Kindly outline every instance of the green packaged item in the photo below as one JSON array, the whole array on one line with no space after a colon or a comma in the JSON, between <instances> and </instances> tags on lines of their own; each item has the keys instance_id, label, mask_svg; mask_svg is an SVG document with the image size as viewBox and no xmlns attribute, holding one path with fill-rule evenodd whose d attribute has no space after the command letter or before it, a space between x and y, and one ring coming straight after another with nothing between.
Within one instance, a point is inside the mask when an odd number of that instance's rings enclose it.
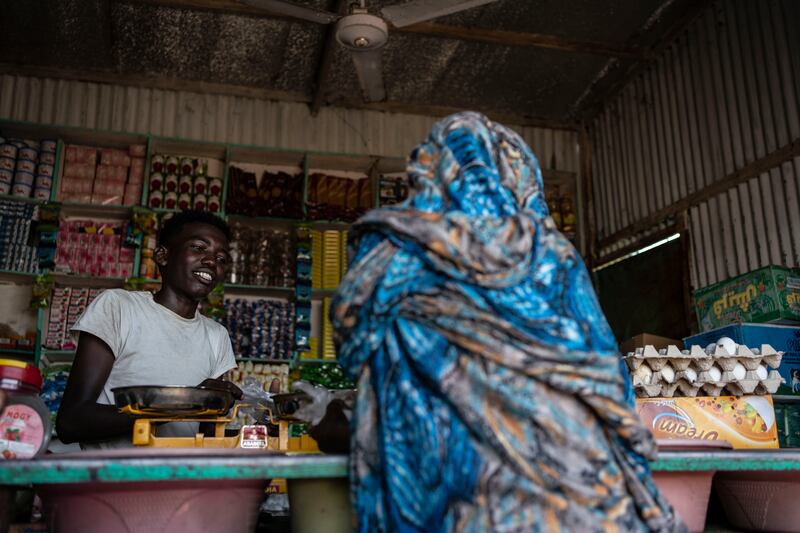
<instances>
[{"instance_id":1,"label":"green packaged item","mask_svg":"<svg viewBox=\"0 0 800 533\"><path fill-rule=\"evenodd\" d=\"M800 270L774 266L768 266L695 291L693 294L700 331L704 332L734 323L760 323L791 324L800 323Z\"/></svg>"}]
</instances>

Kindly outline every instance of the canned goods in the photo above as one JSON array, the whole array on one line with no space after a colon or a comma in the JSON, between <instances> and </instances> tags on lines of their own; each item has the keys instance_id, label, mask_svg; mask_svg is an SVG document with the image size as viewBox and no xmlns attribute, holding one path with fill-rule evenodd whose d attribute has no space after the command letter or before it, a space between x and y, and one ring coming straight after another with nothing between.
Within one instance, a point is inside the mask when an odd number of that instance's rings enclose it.
<instances>
[{"instance_id":1,"label":"canned goods","mask_svg":"<svg viewBox=\"0 0 800 533\"><path fill-rule=\"evenodd\" d=\"M18 154L18 158L24 160L36 161L38 157L38 151L27 146L19 149Z\"/></svg>"},{"instance_id":2,"label":"canned goods","mask_svg":"<svg viewBox=\"0 0 800 533\"><path fill-rule=\"evenodd\" d=\"M191 196L187 193L181 193L178 198L178 209L182 210L186 210L190 208L191 204Z\"/></svg>"},{"instance_id":3,"label":"canned goods","mask_svg":"<svg viewBox=\"0 0 800 533\"><path fill-rule=\"evenodd\" d=\"M178 197L177 192L167 192L164 196L164 204L165 208L170 209L174 209L177 207Z\"/></svg>"},{"instance_id":4,"label":"canned goods","mask_svg":"<svg viewBox=\"0 0 800 533\"><path fill-rule=\"evenodd\" d=\"M14 185L20 184L28 186L29 188L32 187L34 181L34 177L33 173L24 171L17 171L14 175Z\"/></svg>"},{"instance_id":5,"label":"canned goods","mask_svg":"<svg viewBox=\"0 0 800 533\"><path fill-rule=\"evenodd\" d=\"M17 154L18 148L12 144L8 143L0 144L0 157L16 158Z\"/></svg>"},{"instance_id":6,"label":"canned goods","mask_svg":"<svg viewBox=\"0 0 800 533\"><path fill-rule=\"evenodd\" d=\"M24 141L20 139L12 138L13 139L8 139L7 142L15 146L19 149L20 148L25 148L28 146L27 145Z\"/></svg>"},{"instance_id":7,"label":"canned goods","mask_svg":"<svg viewBox=\"0 0 800 533\"><path fill-rule=\"evenodd\" d=\"M161 173L155 171L150 177L150 184L149 186L151 191L157 191L161 189L164 179Z\"/></svg>"},{"instance_id":8,"label":"canned goods","mask_svg":"<svg viewBox=\"0 0 800 533\"><path fill-rule=\"evenodd\" d=\"M162 207L164 198L162 193L158 190L150 192L149 203L150 208L158 208Z\"/></svg>"},{"instance_id":9,"label":"canned goods","mask_svg":"<svg viewBox=\"0 0 800 533\"><path fill-rule=\"evenodd\" d=\"M50 196L50 188L46 188L36 187L33 192L33 198L40 200L45 201L49 200Z\"/></svg>"},{"instance_id":10,"label":"canned goods","mask_svg":"<svg viewBox=\"0 0 800 533\"><path fill-rule=\"evenodd\" d=\"M189 158L183 158L180 162L180 171L182 175L190 175L193 173L194 167L193 161Z\"/></svg>"},{"instance_id":11,"label":"canned goods","mask_svg":"<svg viewBox=\"0 0 800 533\"><path fill-rule=\"evenodd\" d=\"M31 185L19 184L15 183L12 187L11 192L12 195L22 197L30 197L31 195L32 189Z\"/></svg>"},{"instance_id":12,"label":"canned goods","mask_svg":"<svg viewBox=\"0 0 800 533\"><path fill-rule=\"evenodd\" d=\"M4 183L11 184L13 181L14 174L12 171L3 169L4 170L0 170L0 183Z\"/></svg>"},{"instance_id":13,"label":"canned goods","mask_svg":"<svg viewBox=\"0 0 800 533\"><path fill-rule=\"evenodd\" d=\"M51 177L53 176L54 167L52 165L40 163L37 167L37 174L39 175Z\"/></svg>"},{"instance_id":14,"label":"canned goods","mask_svg":"<svg viewBox=\"0 0 800 533\"><path fill-rule=\"evenodd\" d=\"M221 204L219 196L215 195L210 195L208 201L207 210L211 212L219 212L220 208L221 208Z\"/></svg>"},{"instance_id":15,"label":"canned goods","mask_svg":"<svg viewBox=\"0 0 800 533\"><path fill-rule=\"evenodd\" d=\"M210 195L220 195L222 192L222 181L218 178L210 178L208 181L208 191Z\"/></svg>"},{"instance_id":16,"label":"canned goods","mask_svg":"<svg viewBox=\"0 0 800 533\"><path fill-rule=\"evenodd\" d=\"M41 152L39 158L39 163L41 164L54 165L56 157L55 156L55 152Z\"/></svg>"},{"instance_id":17,"label":"canned goods","mask_svg":"<svg viewBox=\"0 0 800 533\"><path fill-rule=\"evenodd\" d=\"M178 188L179 193L184 194L191 193L193 188L192 177L184 175L180 177Z\"/></svg>"},{"instance_id":18,"label":"canned goods","mask_svg":"<svg viewBox=\"0 0 800 533\"><path fill-rule=\"evenodd\" d=\"M179 180L177 175L173 174L169 174L165 179L165 187L164 187L167 192L175 192L178 190L178 186Z\"/></svg>"},{"instance_id":19,"label":"canned goods","mask_svg":"<svg viewBox=\"0 0 800 533\"><path fill-rule=\"evenodd\" d=\"M16 166L16 160L13 158L4 157L0 157L0 169L14 171Z\"/></svg>"},{"instance_id":20,"label":"canned goods","mask_svg":"<svg viewBox=\"0 0 800 533\"><path fill-rule=\"evenodd\" d=\"M33 174L36 168L36 164L34 161L25 159L18 159L16 163L16 170L18 171L27 172Z\"/></svg>"},{"instance_id":21,"label":"canned goods","mask_svg":"<svg viewBox=\"0 0 800 533\"><path fill-rule=\"evenodd\" d=\"M164 166L165 171L169 174L178 172L179 162L177 158L178 157L170 156L165 159Z\"/></svg>"},{"instance_id":22,"label":"canned goods","mask_svg":"<svg viewBox=\"0 0 800 533\"><path fill-rule=\"evenodd\" d=\"M207 200L205 195L199 194L201 195L195 195L193 202L193 209L200 211L206 210Z\"/></svg>"},{"instance_id":23,"label":"canned goods","mask_svg":"<svg viewBox=\"0 0 800 533\"><path fill-rule=\"evenodd\" d=\"M206 193L207 183L206 178L202 176L197 176L194 181L194 194L202 195Z\"/></svg>"},{"instance_id":24,"label":"canned goods","mask_svg":"<svg viewBox=\"0 0 800 533\"><path fill-rule=\"evenodd\" d=\"M159 155L154 155L151 160L151 168L153 172L161 173L164 169L164 160L163 156Z\"/></svg>"},{"instance_id":25,"label":"canned goods","mask_svg":"<svg viewBox=\"0 0 800 533\"><path fill-rule=\"evenodd\" d=\"M42 140L40 143L40 151L50 153L55 153L57 148L57 140Z\"/></svg>"},{"instance_id":26,"label":"canned goods","mask_svg":"<svg viewBox=\"0 0 800 533\"><path fill-rule=\"evenodd\" d=\"M10 183L6 183L0 182L0 194L6 194L4 195L10 194L11 189L11 185Z\"/></svg>"},{"instance_id":27,"label":"canned goods","mask_svg":"<svg viewBox=\"0 0 800 533\"><path fill-rule=\"evenodd\" d=\"M34 186L36 188L51 188L52 184L52 177L49 176L37 175L35 179Z\"/></svg>"}]
</instances>

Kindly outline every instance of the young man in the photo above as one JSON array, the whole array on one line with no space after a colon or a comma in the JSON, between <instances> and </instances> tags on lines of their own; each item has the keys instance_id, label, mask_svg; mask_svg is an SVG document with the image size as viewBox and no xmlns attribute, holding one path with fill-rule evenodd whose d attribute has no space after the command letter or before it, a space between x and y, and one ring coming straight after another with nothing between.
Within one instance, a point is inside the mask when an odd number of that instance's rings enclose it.
<instances>
[{"instance_id":1,"label":"young man","mask_svg":"<svg viewBox=\"0 0 800 533\"><path fill-rule=\"evenodd\" d=\"M80 442L83 449L131 447L133 419L116 410L112 388L137 385L188 386L202 385L228 389L240 398L242 393L235 385L221 380L224 373L237 366L226 328L197 312L198 305L224 277L229 260L230 228L220 218L205 212L186 211L175 215L164 224L154 256L162 277L162 287L154 296L148 292L131 292L120 289L105 290L89 307L72 329L80 335L75 359L56 423L58 436L64 442ZM159 427L158 436L192 436L199 430L196 423L171 423Z\"/></svg>"}]
</instances>

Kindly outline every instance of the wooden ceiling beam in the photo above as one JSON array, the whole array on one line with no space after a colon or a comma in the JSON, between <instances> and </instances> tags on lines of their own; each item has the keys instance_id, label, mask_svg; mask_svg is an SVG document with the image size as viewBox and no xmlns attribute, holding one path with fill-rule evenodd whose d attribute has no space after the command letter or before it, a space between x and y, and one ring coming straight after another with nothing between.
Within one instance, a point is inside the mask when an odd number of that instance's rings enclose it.
<instances>
[{"instance_id":1,"label":"wooden ceiling beam","mask_svg":"<svg viewBox=\"0 0 800 533\"><path fill-rule=\"evenodd\" d=\"M326 34L324 38L315 80L314 94L310 106L312 116L316 116L324 102L327 83L333 60L335 47L337 47L335 27L330 24L326 29ZM337 13L343 13L347 6L348 0L337 0L335 11Z\"/></svg>"},{"instance_id":2,"label":"wooden ceiling beam","mask_svg":"<svg viewBox=\"0 0 800 533\"><path fill-rule=\"evenodd\" d=\"M557 50L573 53L580 53L643 60L647 59L646 55L634 49L629 49L605 43L575 40L553 35L477 28L469 28L446 25L430 22L424 22L401 28L394 28L397 32L444 38L509 46L533 47Z\"/></svg>"},{"instance_id":3,"label":"wooden ceiling beam","mask_svg":"<svg viewBox=\"0 0 800 533\"><path fill-rule=\"evenodd\" d=\"M474 42L478 42L508 46L534 47L557 50L573 53L580 53L641 60L646 60L648 56L634 49L617 46L612 44L590 41L575 40L554 35L475 28L469 28L426 22L400 28L391 28L396 32ZM184 9L211 11L232 14L276 18L303 23L313 24L314 23L293 18L252 7L233 0L133 0L140 3Z\"/></svg>"}]
</instances>

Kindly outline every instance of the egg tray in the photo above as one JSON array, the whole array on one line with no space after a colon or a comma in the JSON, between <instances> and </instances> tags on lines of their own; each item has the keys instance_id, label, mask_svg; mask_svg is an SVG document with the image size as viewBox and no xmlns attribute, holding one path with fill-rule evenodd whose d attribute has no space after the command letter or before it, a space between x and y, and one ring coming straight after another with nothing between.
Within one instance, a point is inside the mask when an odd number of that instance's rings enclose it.
<instances>
[{"instance_id":1,"label":"egg tray","mask_svg":"<svg viewBox=\"0 0 800 533\"><path fill-rule=\"evenodd\" d=\"M754 394L775 394L783 380L778 371L783 352L777 352L769 345L765 344L758 348L751 349L739 344L733 355L723 347L717 345L711 353L696 345L687 350L682 350L672 344L665 349L657 350L650 344L623 357L631 373L632 384L638 397L666 397L681 396L694 397L700 395L714 397L722 395L740 396Z\"/></svg>"}]
</instances>

